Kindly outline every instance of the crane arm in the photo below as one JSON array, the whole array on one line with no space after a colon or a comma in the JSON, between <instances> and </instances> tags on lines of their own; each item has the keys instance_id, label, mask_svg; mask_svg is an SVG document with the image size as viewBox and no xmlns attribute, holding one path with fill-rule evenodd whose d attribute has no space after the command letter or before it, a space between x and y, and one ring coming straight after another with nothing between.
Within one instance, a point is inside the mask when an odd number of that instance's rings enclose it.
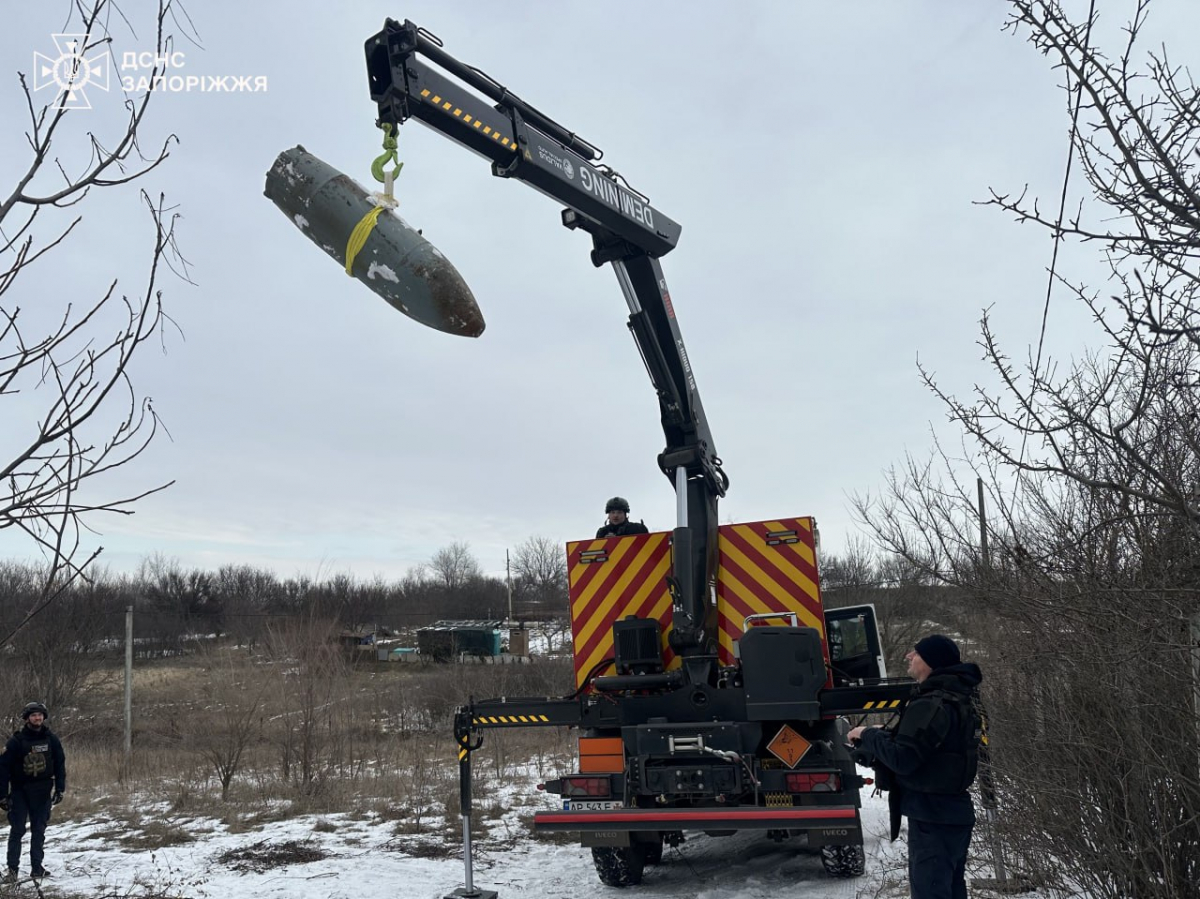
<instances>
[{"instance_id":1,"label":"crane arm","mask_svg":"<svg viewBox=\"0 0 1200 899\"><path fill-rule=\"evenodd\" d=\"M566 205L653 256L662 256L676 245L681 230L678 224L651 206L646 197L628 187L606 166L600 164L601 150L554 122L479 70L458 61L443 50L440 41L408 20L402 24L388 19L383 30L368 40L365 47L371 96L378 107L380 121L398 125L412 117L491 161L495 175L519 179ZM471 87L495 102L495 107L465 88ZM436 69L434 65L457 79L457 83Z\"/></svg>"},{"instance_id":2,"label":"crane arm","mask_svg":"<svg viewBox=\"0 0 1200 899\"><path fill-rule=\"evenodd\" d=\"M448 54L435 36L410 21L389 20L365 45L371 99L377 104L379 122L399 126L413 118L490 161L493 175L522 181L564 205L562 224L591 234L593 265L612 265L630 311L629 325L658 397L666 445L657 462L677 491L677 519L673 534L673 571L669 583L673 604L671 644L684 657L712 653L716 636L713 594L717 567L717 502L728 487L702 405L659 258L676 246L682 228L601 161L602 151L521 99L494 79Z\"/></svg>"}]
</instances>

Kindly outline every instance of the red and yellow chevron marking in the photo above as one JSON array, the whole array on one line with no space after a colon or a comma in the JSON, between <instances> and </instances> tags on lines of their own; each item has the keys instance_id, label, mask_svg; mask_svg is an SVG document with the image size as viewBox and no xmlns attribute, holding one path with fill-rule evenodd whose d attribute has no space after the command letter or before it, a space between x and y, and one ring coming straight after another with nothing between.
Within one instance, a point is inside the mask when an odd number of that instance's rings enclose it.
<instances>
[{"instance_id":1,"label":"red and yellow chevron marking","mask_svg":"<svg viewBox=\"0 0 1200 899\"><path fill-rule=\"evenodd\" d=\"M665 642L670 624L671 603L665 579L670 570L669 533L661 533L575 542L567 544L570 600L576 682L578 686L593 667L613 653L612 627L614 622L629 615L658 619L662 625L664 659L669 668L679 665ZM604 561L583 562L584 554L599 551L608 557Z\"/></svg>"},{"instance_id":2,"label":"red and yellow chevron marking","mask_svg":"<svg viewBox=\"0 0 1200 899\"><path fill-rule=\"evenodd\" d=\"M824 623L817 568L812 518L805 517L743 524L726 525L719 528L719 566L718 585L719 661L727 665L733 663L733 643L741 636L743 622L749 615L776 612L795 612L802 626L815 627L824 636ZM767 536L770 532L796 531L797 542L769 545Z\"/></svg>"},{"instance_id":3,"label":"red and yellow chevron marking","mask_svg":"<svg viewBox=\"0 0 1200 899\"><path fill-rule=\"evenodd\" d=\"M669 669L679 666L666 640L671 627L671 603L665 580L671 569L670 532L567 543L569 588L576 682L578 687L591 669L613 653L612 626L615 621L630 615L660 620L665 667ZM744 619L753 614L795 612L801 625L815 628L825 637L812 519L805 517L720 526L719 530L718 615L718 653L721 664L733 664L733 643L741 636ZM767 543L769 533L795 531L796 542ZM604 561L584 561L601 556Z\"/></svg>"}]
</instances>

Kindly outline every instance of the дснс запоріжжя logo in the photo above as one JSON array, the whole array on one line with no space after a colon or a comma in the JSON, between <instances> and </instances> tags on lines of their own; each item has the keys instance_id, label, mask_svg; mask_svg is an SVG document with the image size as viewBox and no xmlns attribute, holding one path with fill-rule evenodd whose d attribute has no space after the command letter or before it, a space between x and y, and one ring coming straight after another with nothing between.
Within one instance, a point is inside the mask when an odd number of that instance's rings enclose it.
<instances>
[{"instance_id":1,"label":"\u0434\u0441\u043d\u0441 \u0437\u0430\u043f\u043e\u0440\u0456\u0436\u0436\u044f logo","mask_svg":"<svg viewBox=\"0 0 1200 899\"><path fill-rule=\"evenodd\" d=\"M90 58L84 58L90 35L86 34L52 34L59 55L55 60L39 52L34 52L34 91L53 85L59 89L51 108L62 109L90 109L91 105L84 90L90 84L106 92L109 88L109 60L104 49L100 49Z\"/></svg>"}]
</instances>

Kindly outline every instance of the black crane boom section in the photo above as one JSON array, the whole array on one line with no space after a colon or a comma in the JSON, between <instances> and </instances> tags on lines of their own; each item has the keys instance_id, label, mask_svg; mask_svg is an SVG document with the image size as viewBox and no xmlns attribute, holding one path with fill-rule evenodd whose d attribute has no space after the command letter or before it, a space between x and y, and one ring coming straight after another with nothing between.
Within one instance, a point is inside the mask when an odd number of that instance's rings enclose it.
<instances>
[{"instance_id":1,"label":"black crane boom section","mask_svg":"<svg viewBox=\"0 0 1200 899\"><path fill-rule=\"evenodd\" d=\"M487 76L449 56L433 37L410 21L401 24L389 19L384 29L365 43L372 101L378 105L380 121L399 124L413 117L491 161L495 174L520 179L574 209L656 258L670 251L678 242L681 226L650 205L646 197L619 182L606 166L597 165L602 152L544 115ZM490 105L466 87L473 88L497 103ZM432 66L430 61L459 80L451 80Z\"/></svg>"}]
</instances>

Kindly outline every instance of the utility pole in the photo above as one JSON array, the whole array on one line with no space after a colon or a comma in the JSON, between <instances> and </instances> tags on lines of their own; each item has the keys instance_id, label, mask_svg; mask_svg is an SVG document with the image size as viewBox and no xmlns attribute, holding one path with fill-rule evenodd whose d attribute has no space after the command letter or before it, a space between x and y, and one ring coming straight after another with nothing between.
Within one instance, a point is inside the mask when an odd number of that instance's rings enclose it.
<instances>
[{"instance_id":1,"label":"utility pole","mask_svg":"<svg viewBox=\"0 0 1200 899\"><path fill-rule=\"evenodd\" d=\"M126 611L126 627L124 703L124 744L123 771L127 776L131 770L132 700L133 633L133 605L128 605Z\"/></svg>"},{"instance_id":2,"label":"utility pole","mask_svg":"<svg viewBox=\"0 0 1200 899\"><path fill-rule=\"evenodd\" d=\"M982 565L985 571L990 571L990 559L985 511L985 496L982 478L977 478L978 508L980 535L980 545Z\"/></svg>"},{"instance_id":3,"label":"utility pole","mask_svg":"<svg viewBox=\"0 0 1200 899\"><path fill-rule=\"evenodd\" d=\"M511 627L513 619L512 588L511 575L511 569L508 550L506 547L506 579L508 603L508 620Z\"/></svg>"},{"instance_id":4,"label":"utility pole","mask_svg":"<svg viewBox=\"0 0 1200 899\"><path fill-rule=\"evenodd\" d=\"M1005 884L1008 880L1007 872L1000 839L996 826L999 818L997 799L990 755L990 741L987 732L986 712L983 717L984 726L983 741L979 749L979 759L980 791L990 837L995 877L998 884ZM979 521L981 563L980 576L985 579L990 579L990 559L985 508L985 492L982 478L977 478L978 511Z\"/></svg>"}]
</instances>

